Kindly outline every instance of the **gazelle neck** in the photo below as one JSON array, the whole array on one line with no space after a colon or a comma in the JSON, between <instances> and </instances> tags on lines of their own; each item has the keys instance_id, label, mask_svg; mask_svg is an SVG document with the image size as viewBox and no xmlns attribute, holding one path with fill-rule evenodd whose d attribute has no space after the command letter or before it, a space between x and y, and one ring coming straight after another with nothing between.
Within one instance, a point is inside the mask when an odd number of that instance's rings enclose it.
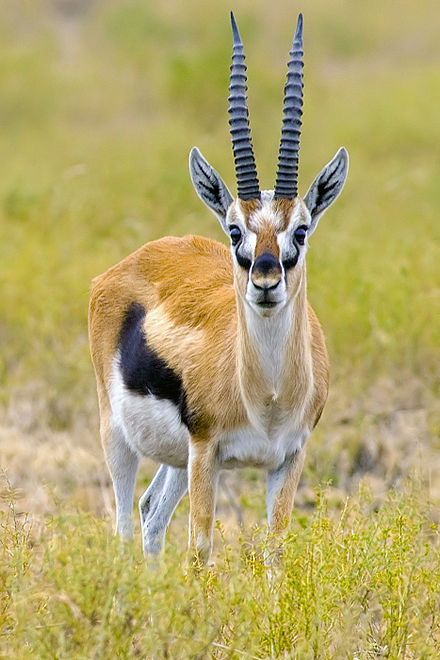
<instances>
[{"instance_id":1,"label":"gazelle neck","mask_svg":"<svg viewBox=\"0 0 440 660\"><path fill-rule=\"evenodd\" d=\"M298 283L294 294L287 304L273 316L263 317L238 295L237 299L238 311L238 373L241 391L248 410L264 409L275 402L288 408L295 405L299 387L302 392L308 390L313 381L310 342L310 332L307 308L306 267L302 264L298 277Z\"/></svg>"}]
</instances>

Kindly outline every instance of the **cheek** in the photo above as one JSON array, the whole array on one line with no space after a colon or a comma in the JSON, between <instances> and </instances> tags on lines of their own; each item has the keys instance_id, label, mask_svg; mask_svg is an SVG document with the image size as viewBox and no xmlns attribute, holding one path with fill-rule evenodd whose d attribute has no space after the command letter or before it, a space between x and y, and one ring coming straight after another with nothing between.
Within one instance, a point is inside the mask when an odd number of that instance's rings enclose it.
<instances>
[{"instance_id":1,"label":"cheek","mask_svg":"<svg viewBox=\"0 0 440 660\"><path fill-rule=\"evenodd\" d=\"M290 298L296 294L299 285L302 279L303 269L300 267L293 267L285 271L285 279L287 294L289 298Z\"/></svg>"},{"instance_id":2,"label":"cheek","mask_svg":"<svg viewBox=\"0 0 440 660\"><path fill-rule=\"evenodd\" d=\"M239 266L236 266L235 269L235 277L234 277L236 285L239 291L240 291L244 294L247 288L249 277L249 271L246 270Z\"/></svg>"}]
</instances>

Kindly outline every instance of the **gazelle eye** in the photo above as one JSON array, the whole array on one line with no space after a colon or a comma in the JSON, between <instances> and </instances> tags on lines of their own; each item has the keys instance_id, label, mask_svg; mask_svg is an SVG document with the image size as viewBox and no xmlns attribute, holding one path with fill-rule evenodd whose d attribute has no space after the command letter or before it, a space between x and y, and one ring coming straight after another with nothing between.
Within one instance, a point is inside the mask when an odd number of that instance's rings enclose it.
<instances>
[{"instance_id":1,"label":"gazelle eye","mask_svg":"<svg viewBox=\"0 0 440 660\"><path fill-rule=\"evenodd\" d=\"M300 246L304 245L305 239L307 235L307 227L303 226L302 226L300 227L299 227L295 230L294 235L296 241Z\"/></svg>"},{"instance_id":2,"label":"gazelle eye","mask_svg":"<svg viewBox=\"0 0 440 660\"><path fill-rule=\"evenodd\" d=\"M237 245L240 240L242 236L242 233L240 229L235 225L231 225L229 229L232 245Z\"/></svg>"}]
</instances>

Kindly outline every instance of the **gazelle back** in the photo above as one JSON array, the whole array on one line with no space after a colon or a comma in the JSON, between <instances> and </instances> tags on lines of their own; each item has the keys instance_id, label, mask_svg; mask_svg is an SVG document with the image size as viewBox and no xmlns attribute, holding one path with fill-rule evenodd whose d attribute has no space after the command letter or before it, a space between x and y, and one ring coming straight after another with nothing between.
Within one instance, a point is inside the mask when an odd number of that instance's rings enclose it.
<instances>
[{"instance_id":1,"label":"gazelle back","mask_svg":"<svg viewBox=\"0 0 440 660\"><path fill-rule=\"evenodd\" d=\"M320 416L328 394L328 359L321 327L307 300L305 258L309 239L324 211L343 189L348 167L348 155L343 147L321 171L303 200L297 194L298 159L302 109L302 15L298 20L289 60L277 176L274 191L260 191L250 133L246 96L246 81L243 48L235 21L231 13L234 43L231 71L229 115L239 196L234 200L223 181L195 147L190 153L190 174L197 193L217 217L230 240L230 247L199 236L169 237L150 242L93 281L89 317L90 346L97 379L102 440L115 491L117 514L116 531L124 536L131 536L133 496L139 457L145 455L162 464L139 503L145 553L158 553L174 509L189 487L190 503L190 544L199 559L206 560L210 552L219 470L249 464L266 470L268 523L275 534L287 526L304 460L306 441Z\"/></svg>"}]
</instances>

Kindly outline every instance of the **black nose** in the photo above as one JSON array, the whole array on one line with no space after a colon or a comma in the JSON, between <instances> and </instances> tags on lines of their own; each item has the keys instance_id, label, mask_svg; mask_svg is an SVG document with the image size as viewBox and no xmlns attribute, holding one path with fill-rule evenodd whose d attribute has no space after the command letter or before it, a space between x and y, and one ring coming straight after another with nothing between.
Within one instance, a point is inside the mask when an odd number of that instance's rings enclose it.
<instances>
[{"instance_id":1,"label":"black nose","mask_svg":"<svg viewBox=\"0 0 440 660\"><path fill-rule=\"evenodd\" d=\"M255 261L252 267L251 276L252 282L256 288L263 289L271 289L277 287L281 279L282 273L281 265L276 257L269 253L262 253Z\"/></svg>"},{"instance_id":2,"label":"black nose","mask_svg":"<svg viewBox=\"0 0 440 660\"><path fill-rule=\"evenodd\" d=\"M266 252L259 256L255 261L253 267L253 271L258 272L263 276L268 276L272 271L281 273L281 268L279 262L274 255Z\"/></svg>"}]
</instances>

